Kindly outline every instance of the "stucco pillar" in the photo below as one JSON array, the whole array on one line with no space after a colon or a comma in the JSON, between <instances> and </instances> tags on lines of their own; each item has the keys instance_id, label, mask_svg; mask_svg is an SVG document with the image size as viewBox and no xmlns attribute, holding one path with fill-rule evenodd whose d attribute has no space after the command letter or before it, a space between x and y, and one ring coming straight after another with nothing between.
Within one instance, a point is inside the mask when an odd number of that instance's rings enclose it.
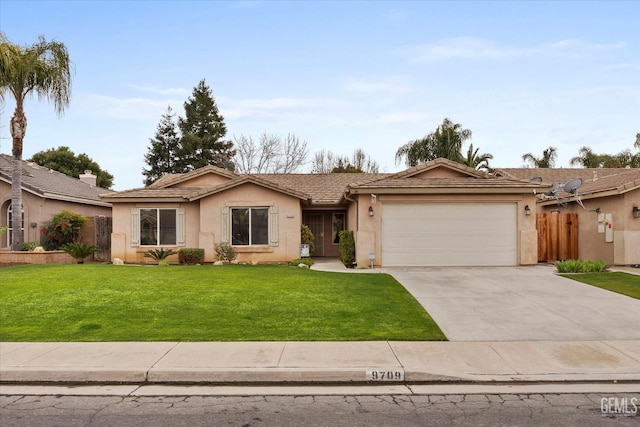
<instances>
[{"instance_id":1,"label":"stucco pillar","mask_svg":"<svg viewBox=\"0 0 640 427\"><path fill-rule=\"evenodd\" d=\"M356 261L358 268L364 268L370 266L369 253L375 253L375 232L371 231L358 231L356 234ZM379 265L380 261L377 256L376 259L375 264Z\"/></svg>"}]
</instances>

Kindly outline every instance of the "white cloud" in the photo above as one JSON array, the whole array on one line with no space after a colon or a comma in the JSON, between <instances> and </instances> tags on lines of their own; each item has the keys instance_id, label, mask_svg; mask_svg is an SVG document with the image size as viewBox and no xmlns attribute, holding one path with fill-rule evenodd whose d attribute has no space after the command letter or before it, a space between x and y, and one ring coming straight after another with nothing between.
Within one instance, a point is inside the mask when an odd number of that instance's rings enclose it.
<instances>
[{"instance_id":1,"label":"white cloud","mask_svg":"<svg viewBox=\"0 0 640 427\"><path fill-rule=\"evenodd\" d=\"M129 119L133 120L140 119L156 118L159 120L161 115L166 109L168 104L179 104L179 102L163 100L154 100L146 98L119 98L98 94L80 94L74 101L74 109L81 111L83 115L87 115L104 119Z\"/></svg>"},{"instance_id":2,"label":"white cloud","mask_svg":"<svg viewBox=\"0 0 640 427\"><path fill-rule=\"evenodd\" d=\"M259 117L270 117L293 113L300 115L310 113L303 113L303 111L332 109L338 109L344 107L344 102L335 99L317 98L281 98L259 99L236 100L227 98L219 98L220 109L224 116L230 118Z\"/></svg>"},{"instance_id":3,"label":"white cloud","mask_svg":"<svg viewBox=\"0 0 640 427\"><path fill-rule=\"evenodd\" d=\"M454 59L492 59L530 56L555 55L572 56L587 56L595 53L622 49L627 45L622 42L607 44L588 43L577 39L567 39L549 43L520 47L499 44L491 40L471 37L457 37L459 38L443 39L431 44L411 47L405 49L416 62L436 62Z\"/></svg>"},{"instance_id":4,"label":"white cloud","mask_svg":"<svg viewBox=\"0 0 640 427\"><path fill-rule=\"evenodd\" d=\"M151 86L146 85L142 85L128 84L127 87L143 92L156 94L163 95L171 95L169 96L178 95L183 95L188 96L191 92L190 90L182 88L159 88Z\"/></svg>"},{"instance_id":5,"label":"white cloud","mask_svg":"<svg viewBox=\"0 0 640 427\"><path fill-rule=\"evenodd\" d=\"M398 77L392 77L378 81L367 81L359 79L350 79L346 85L346 89L353 92L372 93L377 93L381 92L390 93L407 93L411 91L411 86L406 78Z\"/></svg>"}]
</instances>

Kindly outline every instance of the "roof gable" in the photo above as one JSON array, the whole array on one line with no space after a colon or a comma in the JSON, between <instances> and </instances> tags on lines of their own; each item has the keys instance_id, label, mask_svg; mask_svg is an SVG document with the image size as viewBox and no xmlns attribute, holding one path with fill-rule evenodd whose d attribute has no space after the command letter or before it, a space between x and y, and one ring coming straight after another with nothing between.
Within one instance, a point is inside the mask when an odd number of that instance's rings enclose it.
<instances>
[{"instance_id":1,"label":"roof gable","mask_svg":"<svg viewBox=\"0 0 640 427\"><path fill-rule=\"evenodd\" d=\"M190 200L196 200L240 186L250 183L264 188L284 194L306 201L310 200L311 196L305 193L286 187L280 185L271 181L256 176L248 175L241 175L216 186L202 191L196 195L191 197Z\"/></svg>"},{"instance_id":2,"label":"roof gable","mask_svg":"<svg viewBox=\"0 0 640 427\"><path fill-rule=\"evenodd\" d=\"M146 188L153 189L175 187L208 187L217 185L223 182L239 176L231 171L211 165L208 165L186 173L165 175L150 185Z\"/></svg>"},{"instance_id":3,"label":"roof gable","mask_svg":"<svg viewBox=\"0 0 640 427\"><path fill-rule=\"evenodd\" d=\"M456 177L460 178L464 177L481 178L489 177L492 175L444 158L438 158L397 173L390 176L390 178L451 178Z\"/></svg>"}]
</instances>

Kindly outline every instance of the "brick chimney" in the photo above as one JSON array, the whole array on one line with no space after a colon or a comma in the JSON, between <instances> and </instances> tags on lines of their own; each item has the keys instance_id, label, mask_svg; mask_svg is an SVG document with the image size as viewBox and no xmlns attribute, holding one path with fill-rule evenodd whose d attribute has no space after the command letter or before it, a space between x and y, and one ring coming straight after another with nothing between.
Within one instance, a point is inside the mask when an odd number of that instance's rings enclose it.
<instances>
[{"instance_id":1,"label":"brick chimney","mask_svg":"<svg viewBox=\"0 0 640 427\"><path fill-rule=\"evenodd\" d=\"M93 174L91 170L85 170L84 174L79 174L79 180L83 182L88 184L93 187L95 187L97 182L97 176Z\"/></svg>"}]
</instances>

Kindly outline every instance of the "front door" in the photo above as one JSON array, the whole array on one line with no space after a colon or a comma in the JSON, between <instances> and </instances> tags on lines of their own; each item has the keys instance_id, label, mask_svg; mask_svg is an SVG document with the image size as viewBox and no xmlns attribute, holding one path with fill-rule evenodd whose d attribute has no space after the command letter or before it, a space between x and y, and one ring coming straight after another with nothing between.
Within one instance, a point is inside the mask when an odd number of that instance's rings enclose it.
<instances>
[{"instance_id":1,"label":"front door","mask_svg":"<svg viewBox=\"0 0 640 427\"><path fill-rule=\"evenodd\" d=\"M315 251L313 256L324 256L324 218L323 214L308 214L306 218L306 222L309 227L315 238Z\"/></svg>"}]
</instances>

